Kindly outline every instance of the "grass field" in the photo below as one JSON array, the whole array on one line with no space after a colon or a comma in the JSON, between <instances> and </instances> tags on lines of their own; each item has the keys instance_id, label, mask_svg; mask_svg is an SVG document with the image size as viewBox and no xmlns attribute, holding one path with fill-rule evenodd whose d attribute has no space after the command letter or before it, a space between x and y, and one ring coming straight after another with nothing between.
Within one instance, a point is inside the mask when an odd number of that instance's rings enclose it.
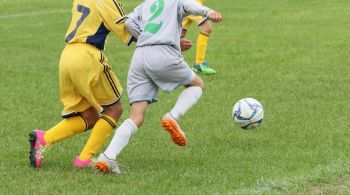
<instances>
[{"instance_id":1,"label":"grass field","mask_svg":"<svg viewBox=\"0 0 350 195\"><path fill-rule=\"evenodd\" d=\"M59 122L61 109L58 87L58 64L61 51L64 47L64 36L70 21L71 1L17 0L0 0L0 138L0 192L10 194L48 193L53 194L167 194L228 194L331 193L350 192L350 87L350 21L350 0L253 0L249 1L235 0L207 1L207 5L223 13L224 22L215 26L209 44L208 61L219 72L214 76L202 76L207 86L199 103L183 117L181 123L189 141L187 148L180 148L173 144L159 124L163 114L171 108L181 90L177 90L172 94L161 93L159 102L149 107L144 124L118 159L121 164L126 166L122 175L105 175L89 170L73 170L72 165L73 159L81 150L89 134L82 134L53 146L47 155L42 170L35 170L28 166L28 133L35 128L47 129ZM234 125L231 119L231 110L235 101L245 97L254 97L261 102L265 110L265 120L262 126L253 130L241 130ZM129 63L134 47L123 46L111 35L108 41L106 54L124 87ZM123 0L125 11L130 12L141 0ZM183 54L190 64L194 61L194 48ZM122 100L125 106L122 121L127 117L129 110L125 93ZM188 37L195 41L198 30L194 25Z\"/></svg>"}]
</instances>

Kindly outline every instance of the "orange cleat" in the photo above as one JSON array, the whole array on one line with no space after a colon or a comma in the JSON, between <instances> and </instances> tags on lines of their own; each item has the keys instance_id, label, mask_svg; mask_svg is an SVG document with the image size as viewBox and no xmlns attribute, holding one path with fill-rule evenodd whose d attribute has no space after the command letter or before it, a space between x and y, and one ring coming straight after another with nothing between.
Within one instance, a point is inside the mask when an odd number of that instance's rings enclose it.
<instances>
[{"instance_id":1,"label":"orange cleat","mask_svg":"<svg viewBox=\"0 0 350 195\"><path fill-rule=\"evenodd\" d=\"M178 123L175 119L174 120L168 112L163 118L161 122L163 128L170 134L172 139L174 143L180 146L185 146L186 144L186 139L185 134L181 129Z\"/></svg>"},{"instance_id":2,"label":"orange cleat","mask_svg":"<svg viewBox=\"0 0 350 195\"><path fill-rule=\"evenodd\" d=\"M94 167L101 172L106 173L115 173L120 174L121 172L119 168L118 162L115 160L107 158L105 154L103 153L101 153L96 161L95 160Z\"/></svg>"},{"instance_id":3,"label":"orange cleat","mask_svg":"<svg viewBox=\"0 0 350 195\"><path fill-rule=\"evenodd\" d=\"M108 173L112 172L110 171L108 166L106 162L98 162L94 164L94 167L100 171L104 173Z\"/></svg>"}]
</instances>

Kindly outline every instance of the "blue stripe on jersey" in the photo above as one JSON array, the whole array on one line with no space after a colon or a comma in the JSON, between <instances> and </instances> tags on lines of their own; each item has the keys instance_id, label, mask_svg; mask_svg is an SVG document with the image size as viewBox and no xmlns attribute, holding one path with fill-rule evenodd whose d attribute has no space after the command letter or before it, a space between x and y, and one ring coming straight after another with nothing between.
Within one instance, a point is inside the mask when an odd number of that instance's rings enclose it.
<instances>
[{"instance_id":1,"label":"blue stripe on jersey","mask_svg":"<svg viewBox=\"0 0 350 195\"><path fill-rule=\"evenodd\" d=\"M87 38L86 42L92 45L93 45L99 49L102 50L104 49L105 41L107 36L110 31L105 27L104 23L102 23L95 34Z\"/></svg>"},{"instance_id":2,"label":"blue stripe on jersey","mask_svg":"<svg viewBox=\"0 0 350 195\"><path fill-rule=\"evenodd\" d=\"M75 36L77 31L79 27L85 19L89 14L90 13L90 9L86 7L79 4L77 6L77 11L82 13L82 16L81 17L77 22L75 29L67 36L65 40L67 43L71 41L74 37Z\"/></svg>"}]
</instances>

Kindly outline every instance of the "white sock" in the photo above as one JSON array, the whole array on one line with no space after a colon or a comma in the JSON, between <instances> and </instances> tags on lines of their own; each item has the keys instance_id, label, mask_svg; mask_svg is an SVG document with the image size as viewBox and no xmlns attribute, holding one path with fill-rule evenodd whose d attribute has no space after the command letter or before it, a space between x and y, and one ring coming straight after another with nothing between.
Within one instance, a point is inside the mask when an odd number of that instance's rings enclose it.
<instances>
[{"instance_id":1,"label":"white sock","mask_svg":"<svg viewBox=\"0 0 350 195\"><path fill-rule=\"evenodd\" d=\"M108 147L105 151L104 153L107 158L115 160L122 150L128 143L130 139L136 132L138 128L134 122L130 119L126 119L117 129Z\"/></svg>"},{"instance_id":2,"label":"white sock","mask_svg":"<svg viewBox=\"0 0 350 195\"><path fill-rule=\"evenodd\" d=\"M194 105L195 105L201 96L202 94L202 90L200 87L196 86L192 86L183 90L179 96L175 105L170 112L170 113L177 121L182 116Z\"/></svg>"}]
</instances>

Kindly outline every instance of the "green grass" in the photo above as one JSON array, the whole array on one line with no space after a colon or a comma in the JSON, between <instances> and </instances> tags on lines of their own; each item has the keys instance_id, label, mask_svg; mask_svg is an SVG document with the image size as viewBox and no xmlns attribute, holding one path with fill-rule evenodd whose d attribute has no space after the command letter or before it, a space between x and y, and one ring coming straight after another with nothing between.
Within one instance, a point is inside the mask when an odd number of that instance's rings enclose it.
<instances>
[{"instance_id":1,"label":"green grass","mask_svg":"<svg viewBox=\"0 0 350 195\"><path fill-rule=\"evenodd\" d=\"M0 138L0 192L12 194L46 193L113 194L232 194L327 193L350 192L350 134L349 130L350 122L350 76L350 35L349 30L350 2L346 0L281 0L249 1L237 0L207 1L207 5L223 13L224 22L215 26L209 41L208 62L219 72L214 76L202 76L207 86L199 103L183 117L181 124L186 132L189 144L185 149L174 145L159 124L161 116L170 109L181 90L177 90L170 94L160 93L160 101L149 108L144 124L118 159L126 167L123 175L105 175L89 170L74 170L71 165L75 155L79 154L89 134L85 133L56 144L46 156L42 170L34 170L28 166L28 133L35 128L47 129L59 122L61 110L58 86L58 65L60 53L64 46L64 37L70 18L71 1L17 0L0 0ZM231 119L231 109L236 100L252 96L261 102L265 110L264 124L257 129L246 131L235 126ZM118 77L125 88L127 72L133 48L121 45L114 36L109 36L106 53ZM129 13L141 0L121 1ZM190 64L194 61L194 47L183 55ZM122 100L126 108L121 120L127 117L129 110L125 93ZM195 42L198 29L193 26L188 37Z\"/></svg>"}]
</instances>

